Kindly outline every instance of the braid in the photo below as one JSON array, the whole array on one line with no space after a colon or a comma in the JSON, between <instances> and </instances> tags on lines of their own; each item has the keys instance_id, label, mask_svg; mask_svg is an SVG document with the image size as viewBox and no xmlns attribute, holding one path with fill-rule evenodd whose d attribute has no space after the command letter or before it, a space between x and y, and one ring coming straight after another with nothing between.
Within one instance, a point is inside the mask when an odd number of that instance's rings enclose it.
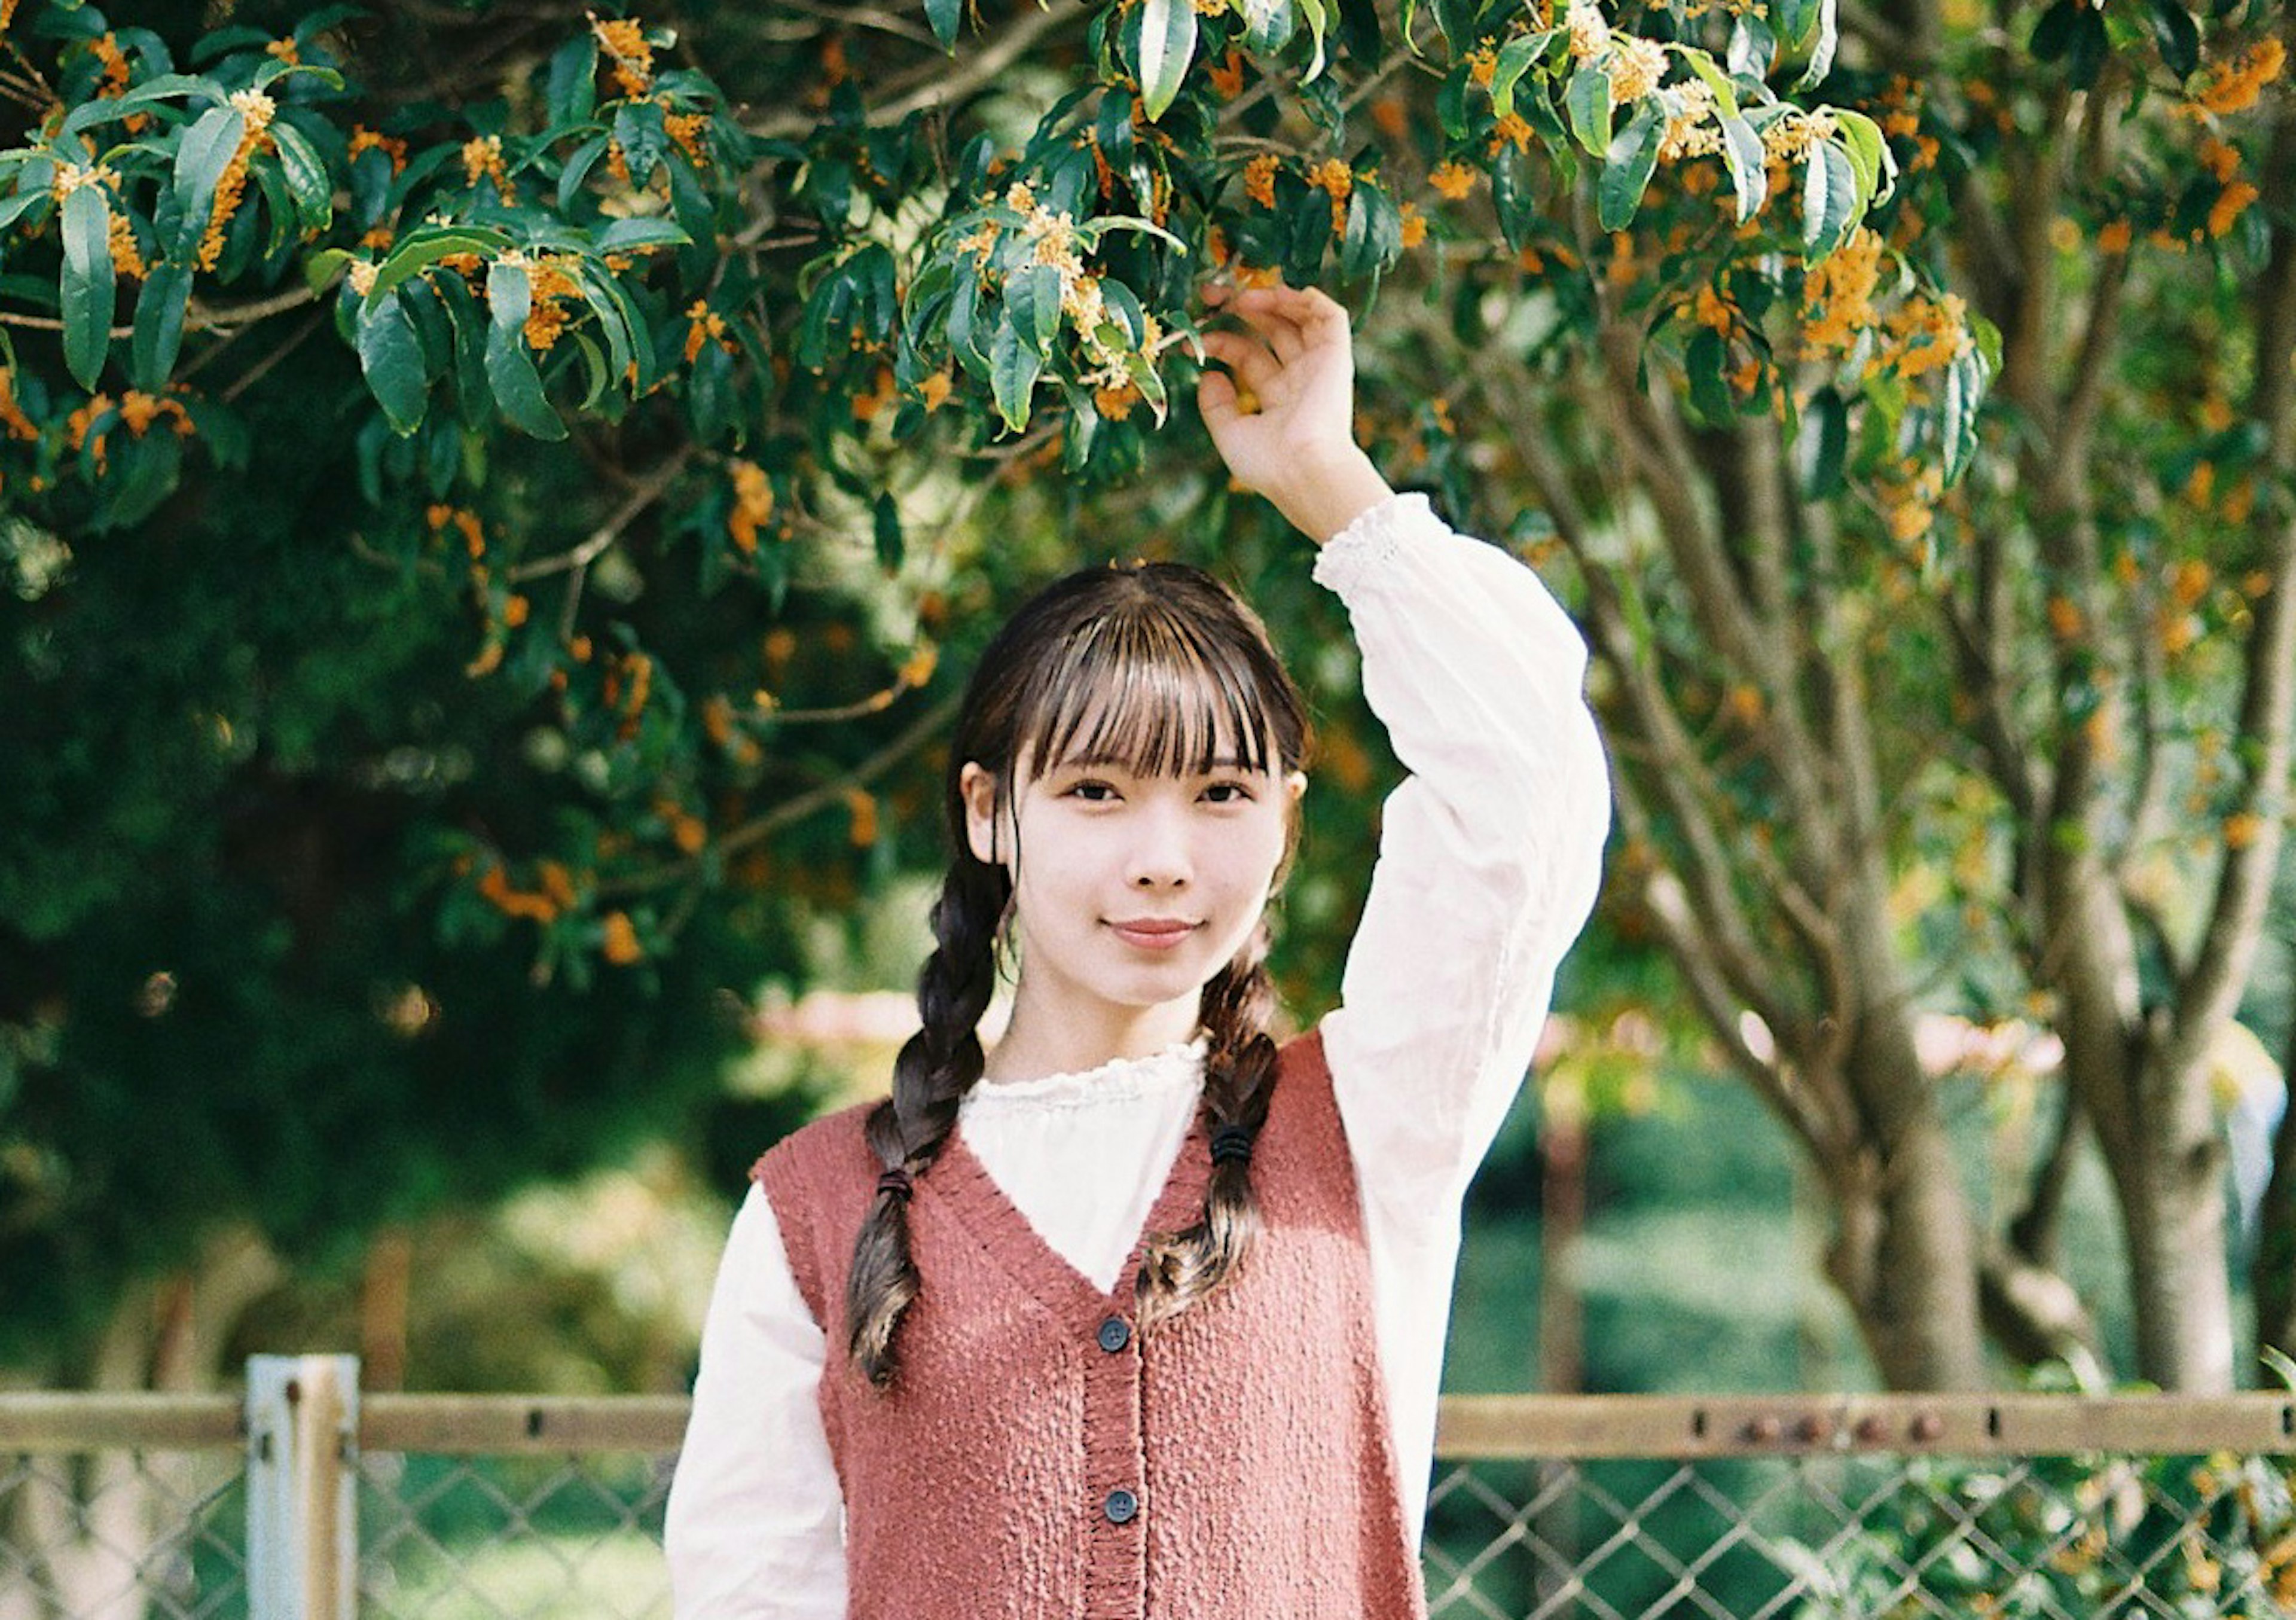
<instances>
[{"instance_id":1,"label":"braid","mask_svg":"<svg viewBox=\"0 0 2296 1620\"><path fill-rule=\"evenodd\" d=\"M1264 966L1269 932L1263 919L1240 954L1205 985L1200 1001L1200 1020L1208 1040L1201 1116L1208 1137L1230 1128L1255 1139L1266 1120L1278 1065L1276 1045L1267 1028L1274 1007L1274 987ZM1136 1310L1144 1328L1183 1311L1217 1288L1237 1265L1261 1228L1250 1180L1248 1156L1215 1155L1198 1223L1177 1234L1150 1239L1136 1284Z\"/></svg>"},{"instance_id":2,"label":"braid","mask_svg":"<svg viewBox=\"0 0 2296 1620\"><path fill-rule=\"evenodd\" d=\"M957 1119L959 1101L981 1076L985 1058L976 1028L996 985L994 939L1008 887L1003 871L960 855L948 872L931 917L938 945L921 971L917 995L922 1027L903 1047L895 1063L891 1097L870 1113L865 1138L887 1172L857 1236L848 1288L849 1351L859 1370L879 1388L890 1385L897 1369L895 1336L905 1312L918 1292L920 1279L911 1256L907 1217L907 1177L922 1172L935 1159Z\"/></svg>"}]
</instances>

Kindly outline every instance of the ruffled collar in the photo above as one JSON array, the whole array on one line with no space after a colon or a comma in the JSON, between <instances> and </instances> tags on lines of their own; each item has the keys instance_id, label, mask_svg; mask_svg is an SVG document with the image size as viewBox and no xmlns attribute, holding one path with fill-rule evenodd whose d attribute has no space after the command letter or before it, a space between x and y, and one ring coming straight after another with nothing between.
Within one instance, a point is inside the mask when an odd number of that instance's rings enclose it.
<instances>
[{"instance_id":1,"label":"ruffled collar","mask_svg":"<svg viewBox=\"0 0 2296 1620\"><path fill-rule=\"evenodd\" d=\"M1103 1106L1196 1089L1201 1083L1205 1042L1200 1036L1145 1056L1115 1058L1088 1070L1057 1073L1010 1082L982 1081L971 1088L960 1104L960 1117L983 1111L1027 1111Z\"/></svg>"}]
</instances>

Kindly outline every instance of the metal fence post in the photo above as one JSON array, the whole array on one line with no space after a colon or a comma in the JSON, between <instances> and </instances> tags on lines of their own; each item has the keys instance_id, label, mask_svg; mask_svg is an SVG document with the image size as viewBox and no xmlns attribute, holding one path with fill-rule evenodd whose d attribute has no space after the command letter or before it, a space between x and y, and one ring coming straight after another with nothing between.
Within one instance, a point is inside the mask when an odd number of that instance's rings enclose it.
<instances>
[{"instance_id":1,"label":"metal fence post","mask_svg":"<svg viewBox=\"0 0 2296 1620\"><path fill-rule=\"evenodd\" d=\"M248 1579L250 1620L356 1620L356 1470L348 1466L357 1442L359 1362L353 1355L257 1356L249 1359L247 1379L247 1493Z\"/></svg>"}]
</instances>

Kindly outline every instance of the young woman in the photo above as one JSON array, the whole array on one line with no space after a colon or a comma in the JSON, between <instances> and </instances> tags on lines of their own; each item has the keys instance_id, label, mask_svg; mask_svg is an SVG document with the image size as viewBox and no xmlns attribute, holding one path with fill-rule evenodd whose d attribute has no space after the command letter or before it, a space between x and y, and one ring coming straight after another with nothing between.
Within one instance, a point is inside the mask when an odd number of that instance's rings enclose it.
<instances>
[{"instance_id":1,"label":"young woman","mask_svg":"<svg viewBox=\"0 0 2296 1620\"><path fill-rule=\"evenodd\" d=\"M1167 564L1087 570L1024 605L984 654L955 727L947 799L954 851L919 991L922 1028L898 1059L890 1099L816 1121L760 1160L719 1271L666 1530L676 1620L1155 1616L1157 1620L1398 1620L1425 1613L1416 1558L1463 1196L1529 1065L1559 960L1592 905L1608 813L1606 765L1581 693L1584 643L1530 572L1390 490L1355 444L1349 324L1325 295L1275 287L1226 297L1240 329L1210 336L1201 409L1229 470L1321 547L1315 576L1343 598L1361 647L1364 687L1410 775L1386 802L1380 855L1336 1009L1286 1045L1272 1038L1263 908L1289 857L1308 740L1304 709L1252 613L1206 574ZM989 1053L974 1032L1005 959L1015 976L1010 1026Z\"/></svg>"}]
</instances>

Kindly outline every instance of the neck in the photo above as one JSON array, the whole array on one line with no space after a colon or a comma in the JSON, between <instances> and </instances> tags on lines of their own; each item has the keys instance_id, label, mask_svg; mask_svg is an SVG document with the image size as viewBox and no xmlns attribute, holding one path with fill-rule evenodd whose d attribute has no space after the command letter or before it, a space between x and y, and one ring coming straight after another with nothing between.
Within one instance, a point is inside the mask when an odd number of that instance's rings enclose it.
<instances>
[{"instance_id":1,"label":"neck","mask_svg":"<svg viewBox=\"0 0 2296 1620\"><path fill-rule=\"evenodd\" d=\"M1026 974L1016 987L1010 1023L986 1063L983 1080L990 1083L1012 1082L1089 1070L1117 1059L1145 1057L1191 1040L1198 1030L1199 998L1195 995L1144 1008L1097 1004L1086 1009L1069 1001L1055 1011L1030 995Z\"/></svg>"}]
</instances>

